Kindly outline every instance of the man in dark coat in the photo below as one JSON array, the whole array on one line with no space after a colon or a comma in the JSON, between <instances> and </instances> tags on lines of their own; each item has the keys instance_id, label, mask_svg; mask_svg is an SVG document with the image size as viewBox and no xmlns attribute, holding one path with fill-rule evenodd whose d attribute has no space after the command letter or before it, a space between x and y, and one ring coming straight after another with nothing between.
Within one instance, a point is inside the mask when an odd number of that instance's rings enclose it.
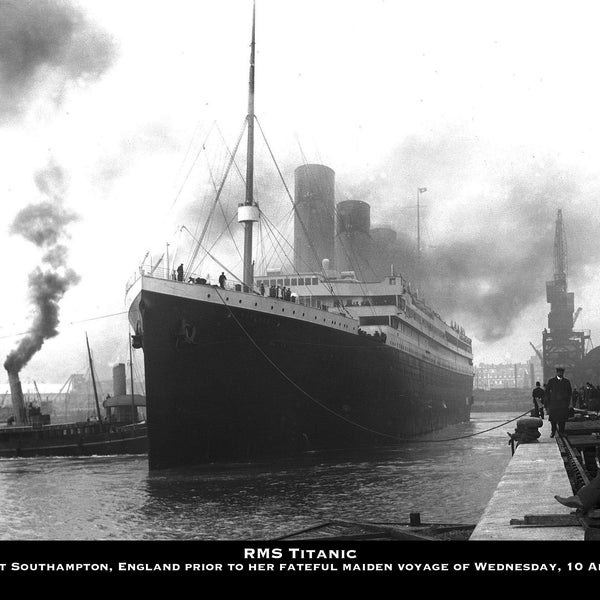
<instances>
[{"instance_id":1,"label":"man in dark coat","mask_svg":"<svg viewBox=\"0 0 600 600\"><path fill-rule=\"evenodd\" d=\"M570 381L564 377L564 368L556 367L556 376L550 379L547 383L545 404L551 424L551 437L554 437L557 430L562 435L565 429L565 424L568 418L569 408L571 404L572 392Z\"/></svg>"},{"instance_id":2,"label":"man in dark coat","mask_svg":"<svg viewBox=\"0 0 600 600\"><path fill-rule=\"evenodd\" d=\"M542 419L544 419L544 406L545 390L541 388L540 382L536 382L536 386L532 392L532 397L534 406L534 410L535 414L532 416L537 416Z\"/></svg>"}]
</instances>

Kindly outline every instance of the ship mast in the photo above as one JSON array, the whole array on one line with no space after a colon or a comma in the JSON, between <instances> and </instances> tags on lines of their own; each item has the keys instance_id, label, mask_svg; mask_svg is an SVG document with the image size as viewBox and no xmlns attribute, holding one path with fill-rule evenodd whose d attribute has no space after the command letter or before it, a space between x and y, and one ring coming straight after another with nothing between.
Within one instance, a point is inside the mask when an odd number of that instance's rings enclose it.
<instances>
[{"instance_id":1,"label":"ship mast","mask_svg":"<svg viewBox=\"0 0 600 600\"><path fill-rule=\"evenodd\" d=\"M245 203L238 206L238 222L244 223L244 263L243 282L245 291L252 291L254 278L252 254L253 230L253 223L258 221L258 208L253 199L254 175L254 98L255 76L255 2L253 8L251 52L250 58L249 79L248 109L247 120L248 129L247 142L246 187Z\"/></svg>"},{"instance_id":2,"label":"ship mast","mask_svg":"<svg viewBox=\"0 0 600 600\"><path fill-rule=\"evenodd\" d=\"M97 416L100 424L102 422L102 418L99 403L97 391L93 365L89 343L87 333L86 334L86 342L88 354L90 369L91 376L93 387L96 408L97 412Z\"/></svg>"}]
</instances>

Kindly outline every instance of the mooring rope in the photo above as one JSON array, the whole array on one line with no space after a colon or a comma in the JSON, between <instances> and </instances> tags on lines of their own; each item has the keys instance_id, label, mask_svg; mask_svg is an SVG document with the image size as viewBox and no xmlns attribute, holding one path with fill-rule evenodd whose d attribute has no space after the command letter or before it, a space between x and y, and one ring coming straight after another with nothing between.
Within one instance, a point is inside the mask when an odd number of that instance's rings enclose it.
<instances>
[{"instance_id":1,"label":"mooring rope","mask_svg":"<svg viewBox=\"0 0 600 600\"><path fill-rule=\"evenodd\" d=\"M399 442L424 443L435 443L453 441L473 437L501 427L518 419L529 413L528 411L520 415L501 424L479 432L453 438L430 440L422 440L411 438L401 438L397 436L371 429L353 421L331 409L315 398L288 376L262 349L240 322L237 318L229 305L225 301L216 287L217 294L237 324L252 344L259 352L273 367L281 375L298 390L310 400L331 414L353 426L361 429L370 433L395 440Z\"/></svg>"}]
</instances>

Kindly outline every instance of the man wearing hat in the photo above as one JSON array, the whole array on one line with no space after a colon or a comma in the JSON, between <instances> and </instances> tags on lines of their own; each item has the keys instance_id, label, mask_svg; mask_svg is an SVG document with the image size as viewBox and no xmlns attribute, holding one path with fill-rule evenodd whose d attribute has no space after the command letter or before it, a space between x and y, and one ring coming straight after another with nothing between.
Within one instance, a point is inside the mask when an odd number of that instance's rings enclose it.
<instances>
[{"instance_id":1,"label":"man wearing hat","mask_svg":"<svg viewBox=\"0 0 600 600\"><path fill-rule=\"evenodd\" d=\"M545 405L548 411L549 419L551 423L551 437L554 437L557 430L562 435L565 430L565 424L568 418L569 408L571 404L572 392L570 381L564 377L564 368L560 366L556 368L556 376L550 379L547 384Z\"/></svg>"}]
</instances>

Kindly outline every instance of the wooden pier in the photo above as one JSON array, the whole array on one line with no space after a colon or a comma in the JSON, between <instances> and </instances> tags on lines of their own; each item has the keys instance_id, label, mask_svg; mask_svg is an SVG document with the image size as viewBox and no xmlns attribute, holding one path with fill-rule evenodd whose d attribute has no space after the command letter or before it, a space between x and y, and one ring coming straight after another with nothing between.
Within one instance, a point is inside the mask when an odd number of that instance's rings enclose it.
<instances>
[{"instance_id":1,"label":"wooden pier","mask_svg":"<svg viewBox=\"0 0 600 600\"><path fill-rule=\"evenodd\" d=\"M550 424L546 420L540 430L541 436L536 442L519 444L479 522L470 537L468 541L583 541L585 537L585 528L575 511L562 505L555 500L554 495L566 497L574 495L561 451L555 438L550 438Z\"/></svg>"}]
</instances>

